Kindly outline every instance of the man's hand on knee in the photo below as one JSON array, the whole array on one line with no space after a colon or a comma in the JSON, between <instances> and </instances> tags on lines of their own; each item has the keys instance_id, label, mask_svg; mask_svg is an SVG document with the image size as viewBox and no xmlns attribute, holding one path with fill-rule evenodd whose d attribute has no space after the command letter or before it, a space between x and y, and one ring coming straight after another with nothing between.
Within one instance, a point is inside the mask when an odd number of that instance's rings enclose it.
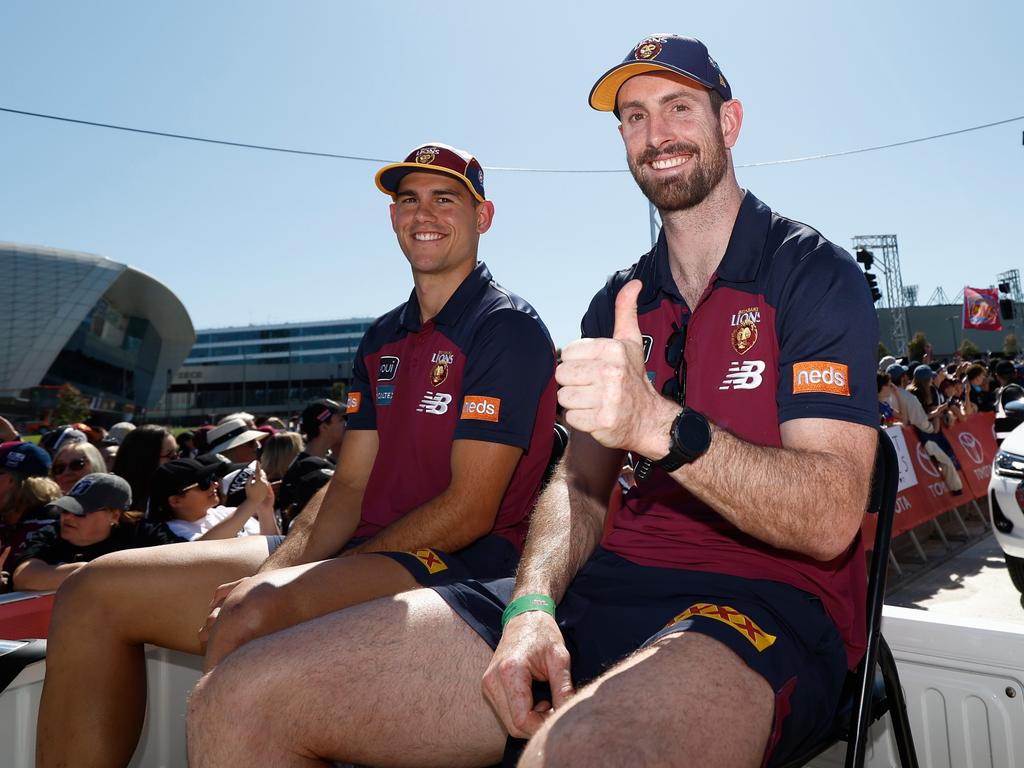
<instances>
[{"instance_id":1,"label":"man's hand on knee","mask_svg":"<svg viewBox=\"0 0 1024 768\"><path fill-rule=\"evenodd\" d=\"M482 680L483 693L509 733L517 738L526 738L536 732L553 711L563 706L574 693L570 670L570 656L554 618L543 612L534 611L516 616L505 627L502 638ZM548 680L552 694L552 701L533 702L532 685L534 680Z\"/></svg>"},{"instance_id":2,"label":"man's hand on knee","mask_svg":"<svg viewBox=\"0 0 1024 768\"><path fill-rule=\"evenodd\" d=\"M205 653L212 629L219 616L224 603L236 588L248 579L244 578L235 581L226 583L217 587L211 600L207 617L199 632L200 645Z\"/></svg>"}]
</instances>

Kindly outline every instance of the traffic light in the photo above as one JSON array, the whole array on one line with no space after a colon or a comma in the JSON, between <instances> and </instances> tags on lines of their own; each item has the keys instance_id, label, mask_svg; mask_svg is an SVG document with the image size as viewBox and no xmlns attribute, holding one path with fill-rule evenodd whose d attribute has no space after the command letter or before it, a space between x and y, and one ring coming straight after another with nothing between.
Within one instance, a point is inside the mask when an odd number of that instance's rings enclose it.
<instances>
[{"instance_id":1,"label":"traffic light","mask_svg":"<svg viewBox=\"0 0 1024 768\"><path fill-rule=\"evenodd\" d=\"M882 297L882 295L879 289L876 276L872 273L865 271L865 277L870 290L873 301L877 303Z\"/></svg>"}]
</instances>

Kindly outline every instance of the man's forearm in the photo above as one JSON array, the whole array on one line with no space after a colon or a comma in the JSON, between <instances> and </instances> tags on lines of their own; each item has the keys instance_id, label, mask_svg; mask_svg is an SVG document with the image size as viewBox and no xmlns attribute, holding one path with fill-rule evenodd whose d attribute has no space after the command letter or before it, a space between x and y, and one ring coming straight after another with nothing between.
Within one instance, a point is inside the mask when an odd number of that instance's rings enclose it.
<instances>
[{"instance_id":1,"label":"man's forearm","mask_svg":"<svg viewBox=\"0 0 1024 768\"><path fill-rule=\"evenodd\" d=\"M558 603L572 580L600 542L608 499L597 498L581 489L571 488L564 467L560 467L554 474L540 499L532 516L530 528L517 574L514 596L537 593L549 595Z\"/></svg>"},{"instance_id":2,"label":"man's forearm","mask_svg":"<svg viewBox=\"0 0 1024 768\"><path fill-rule=\"evenodd\" d=\"M711 448L693 464L683 466L673 474L676 480L744 532L775 547L796 551L824 560L834 558L848 546L866 506L870 476L840 456L831 453L759 446L741 440L712 424ZM873 430L864 426L865 449L874 457ZM828 438L823 435L820 445L827 448Z\"/></svg>"},{"instance_id":3,"label":"man's forearm","mask_svg":"<svg viewBox=\"0 0 1024 768\"><path fill-rule=\"evenodd\" d=\"M331 511L328 495L331 486L327 485L313 496L290 527L287 536L278 549L265 560L258 572L263 572L326 559L336 556L351 537L358 521L358 509L353 520L346 519L352 517L351 511L346 515L344 508ZM350 503L361 501L360 491Z\"/></svg>"}]
</instances>

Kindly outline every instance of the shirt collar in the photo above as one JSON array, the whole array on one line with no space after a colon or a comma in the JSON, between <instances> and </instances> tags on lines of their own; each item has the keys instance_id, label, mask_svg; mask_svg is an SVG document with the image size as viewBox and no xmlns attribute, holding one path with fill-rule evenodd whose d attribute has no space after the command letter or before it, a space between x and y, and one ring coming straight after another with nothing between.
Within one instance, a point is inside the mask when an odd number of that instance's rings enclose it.
<instances>
[{"instance_id":1,"label":"shirt collar","mask_svg":"<svg viewBox=\"0 0 1024 768\"><path fill-rule=\"evenodd\" d=\"M432 321L435 325L451 326L458 322L465 310L483 289L492 282L493 278L484 262L478 262L475 268L462 282ZM409 296L400 324L406 329L413 332L419 331L421 327L420 316L421 314L415 287Z\"/></svg>"},{"instance_id":2,"label":"shirt collar","mask_svg":"<svg viewBox=\"0 0 1024 768\"><path fill-rule=\"evenodd\" d=\"M743 197L726 251L715 273L717 279L735 283L751 282L755 279L762 259L772 216L771 210L748 190ZM682 300L669 266L667 242L663 228L652 252L654 257L643 274L635 275L645 283L641 303L657 302L659 292Z\"/></svg>"}]
</instances>

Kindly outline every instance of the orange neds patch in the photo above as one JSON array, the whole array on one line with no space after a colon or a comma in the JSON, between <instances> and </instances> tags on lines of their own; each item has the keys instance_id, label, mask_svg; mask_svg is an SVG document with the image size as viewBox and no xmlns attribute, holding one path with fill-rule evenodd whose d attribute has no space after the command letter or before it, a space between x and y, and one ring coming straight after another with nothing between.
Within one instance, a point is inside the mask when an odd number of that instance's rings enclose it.
<instances>
[{"instance_id":1,"label":"orange neds patch","mask_svg":"<svg viewBox=\"0 0 1024 768\"><path fill-rule=\"evenodd\" d=\"M360 409L362 392L350 392L346 404L346 414L357 413Z\"/></svg>"},{"instance_id":2,"label":"orange neds patch","mask_svg":"<svg viewBox=\"0 0 1024 768\"><path fill-rule=\"evenodd\" d=\"M818 392L850 397L848 366L840 363L827 361L807 361L793 364L793 394Z\"/></svg>"},{"instance_id":3,"label":"orange neds patch","mask_svg":"<svg viewBox=\"0 0 1024 768\"><path fill-rule=\"evenodd\" d=\"M474 419L495 422L499 422L500 405L501 399L492 397L467 395L464 399L461 419Z\"/></svg>"}]
</instances>

